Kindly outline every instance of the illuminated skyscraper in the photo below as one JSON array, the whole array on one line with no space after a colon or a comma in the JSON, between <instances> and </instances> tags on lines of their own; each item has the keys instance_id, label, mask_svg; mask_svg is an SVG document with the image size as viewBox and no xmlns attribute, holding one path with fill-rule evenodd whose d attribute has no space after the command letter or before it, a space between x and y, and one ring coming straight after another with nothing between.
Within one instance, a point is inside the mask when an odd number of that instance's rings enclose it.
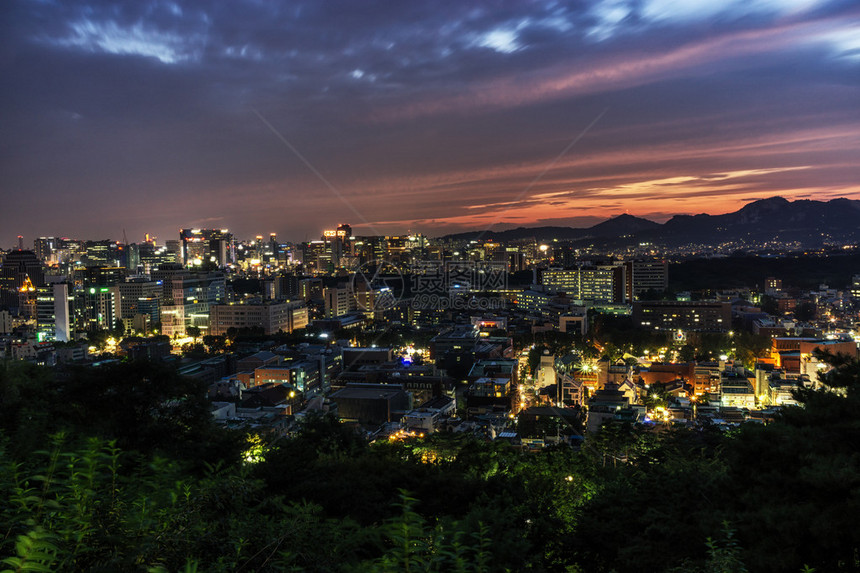
<instances>
[{"instance_id":1,"label":"illuminated skyscraper","mask_svg":"<svg viewBox=\"0 0 860 573\"><path fill-rule=\"evenodd\" d=\"M162 324L162 333L169 336L184 335L187 327L192 326L200 327L204 329L208 328L210 305L223 303L226 299L226 280L224 274L220 272L180 272L163 279L164 295L163 304L160 310L160 320Z\"/></svg>"},{"instance_id":2,"label":"illuminated skyscraper","mask_svg":"<svg viewBox=\"0 0 860 573\"><path fill-rule=\"evenodd\" d=\"M624 267L614 265L600 265L595 267L584 266L573 269L548 269L543 272L542 283L547 289L553 292L563 292L574 299L598 302L616 303L625 301Z\"/></svg>"},{"instance_id":3,"label":"illuminated skyscraper","mask_svg":"<svg viewBox=\"0 0 860 573\"><path fill-rule=\"evenodd\" d=\"M206 263L215 263L219 268L235 262L234 238L228 229L181 229L180 234L181 258L184 266L199 265Z\"/></svg>"},{"instance_id":4,"label":"illuminated skyscraper","mask_svg":"<svg viewBox=\"0 0 860 573\"><path fill-rule=\"evenodd\" d=\"M11 309L17 309L19 302L19 291L27 279L36 287L44 285L44 274L41 262L33 251L23 250L16 250L7 254L0 269L0 306L5 306Z\"/></svg>"},{"instance_id":5,"label":"illuminated skyscraper","mask_svg":"<svg viewBox=\"0 0 860 573\"><path fill-rule=\"evenodd\" d=\"M40 237L34 241L34 247L36 256L42 261L45 262L49 260L54 252L58 249L59 245L58 239L54 237Z\"/></svg>"},{"instance_id":6,"label":"illuminated skyscraper","mask_svg":"<svg viewBox=\"0 0 860 573\"><path fill-rule=\"evenodd\" d=\"M668 287L668 262L664 260L639 260L629 261L625 263L626 296L629 301L638 300L642 294L650 291L659 292L665 291Z\"/></svg>"},{"instance_id":7,"label":"illuminated skyscraper","mask_svg":"<svg viewBox=\"0 0 860 573\"><path fill-rule=\"evenodd\" d=\"M71 339L70 330L69 284L63 282L51 282L43 286L37 287L36 296L37 337L41 341L54 341L67 342Z\"/></svg>"},{"instance_id":8,"label":"illuminated skyscraper","mask_svg":"<svg viewBox=\"0 0 860 573\"><path fill-rule=\"evenodd\" d=\"M127 260L125 247L111 240L102 240L98 241L86 241L86 254L81 258L86 266L100 266L125 267Z\"/></svg>"},{"instance_id":9,"label":"illuminated skyscraper","mask_svg":"<svg viewBox=\"0 0 860 573\"><path fill-rule=\"evenodd\" d=\"M271 261L276 261L279 257L279 245L277 241L277 237L276 233L270 233L270 235L268 247L265 253L266 257Z\"/></svg>"},{"instance_id":10,"label":"illuminated skyscraper","mask_svg":"<svg viewBox=\"0 0 860 573\"><path fill-rule=\"evenodd\" d=\"M327 269L321 268L318 270L330 271L336 268L347 266L348 263L354 255L354 241L351 234L351 227L347 224L341 224L334 230L328 230L324 231L322 239L325 245L325 249L330 267Z\"/></svg>"}]
</instances>

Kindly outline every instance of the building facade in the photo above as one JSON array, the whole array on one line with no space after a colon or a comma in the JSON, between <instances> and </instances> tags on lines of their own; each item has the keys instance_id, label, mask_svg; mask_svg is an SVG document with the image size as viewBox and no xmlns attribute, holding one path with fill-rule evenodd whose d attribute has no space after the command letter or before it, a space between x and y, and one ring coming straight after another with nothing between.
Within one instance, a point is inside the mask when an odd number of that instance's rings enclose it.
<instances>
[{"instance_id":1,"label":"building facade","mask_svg":"<svg viewBox=\"0 0 860 573\"><path fill-rule=\"evenodd\" d=\"M656 330L671 330L708 331L716 332L727 331L731 328L731 303L725 302L652 301L648 302L638 301L633 303L633 321L637 327Z\"/></svg>"},{"instance_id":2,"label":"building facade","mask_svg":"<svg viewBox=\"0 0 860 573\"><path fill-rule=\"evenodd\" d=\"M280 332L289 333L307 326L308 322L308 311L302 300L290 301L270 302L251 304L218 304L210 306L209 325L209 333L215 335L225 335L230 328L240 329L245 328L262 328L264 334L269 335Z\"/></svg>"}]
</instances>

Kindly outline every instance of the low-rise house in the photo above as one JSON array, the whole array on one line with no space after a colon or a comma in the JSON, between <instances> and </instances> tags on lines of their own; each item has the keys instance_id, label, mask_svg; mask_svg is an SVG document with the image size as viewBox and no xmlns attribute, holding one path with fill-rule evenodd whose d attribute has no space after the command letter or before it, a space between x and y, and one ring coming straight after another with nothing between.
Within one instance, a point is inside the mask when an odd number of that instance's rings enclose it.
<instances>
[{"instance_id":1,"label":"low-rise house","mask_svg":"<svg viewBox=\"0 0 860 573\"><path fill-rule=\"evenodd\" d=\"M443 396L432 399L406 414L402 420L403 426L408 430L423 433L431 433L437 430L447 417L454 413L455 402L452 398Z\"/></svg>"},{"instance_id":2,"label":"low-rise house","mask_svg":"<svg viewBox=\"0 0 860 573\"><path fill-rule=\"evenodd\" d=\"M591 433L596 432L600 429L604 422L614 420L618 411L624 408L629 407L630 403L627 397L619 390L617 385L607 383L604 388L595 392L588 402L588 410L586 422L586 431Z\"/></svg>"}]
</instances>

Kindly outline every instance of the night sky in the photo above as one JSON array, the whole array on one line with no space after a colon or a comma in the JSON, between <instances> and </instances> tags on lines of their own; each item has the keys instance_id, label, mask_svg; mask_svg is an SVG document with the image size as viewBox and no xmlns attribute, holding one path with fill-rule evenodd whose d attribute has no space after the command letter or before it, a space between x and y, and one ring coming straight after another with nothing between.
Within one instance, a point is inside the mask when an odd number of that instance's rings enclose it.
<instances>
[{"instance_id":1,"label":"night sky","mask_svg":"<svg viewBox=\"0 0 860 573\"><path fill-rule=\"evenodd\" d=\"M433 235L475 228L550 225L586 226L625 212L659 221L678 213L728 213L757 198L860 198L860 3L795 0L613 0L589 2L358 1L92 2L2 0L0 10L0 246L9 247L21 233L29 246L36 235L123 239L138 242L146 231L173 240L181 227L228 228L241 238L273 232L288 240L314 239L338 222L350 222L357 234L420 232Z\"/></svg>"}]
</instances>

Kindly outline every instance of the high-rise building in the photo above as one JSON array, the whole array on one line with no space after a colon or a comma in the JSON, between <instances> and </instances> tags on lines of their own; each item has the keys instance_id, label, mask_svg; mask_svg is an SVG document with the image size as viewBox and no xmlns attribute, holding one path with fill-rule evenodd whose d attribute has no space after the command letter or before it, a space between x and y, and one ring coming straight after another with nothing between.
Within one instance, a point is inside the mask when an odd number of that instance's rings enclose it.
<instances>
[{"instance_id":1,"label":"high-rise building","mask_svg":"<svg viewBox=\"0 0 860 573\"><path fill-rule=\"evenodd\" d=\"M13 322L12 317L9 311L5 310L0 310L0 334L11 334L13 327Z\"/></svg>"},{"instance_id":2,"label":"high-rise building","mask_svg":"<svg viewBox=\"0 0 860 573\"><path fill-rule=\"evenodd\" d=\"M228 229L181 229L180 234L181 260L185 266L201 265L205 263L215 263L219 268L235 262L234 238ZM171 246L168 240L168 249Z\"/></svg>"},{"instance_id":3,"label":"high-rise building","mask_svg":"<svg viewBox=\"0 0 860 573\"><path fill-rule=\"evenodd\" d=\"M333 318L344 315L354 309L353 301L349 288L345 286L343 287L324 288L325 318Z\"/></svg>"},{"instance_id":4,"label":"high-rise building","mask_svg":"<svg viewBox=\"0 0 860 573\"><path fill-rule=\"evenodd\" d=\"M161 309L160 318L162 325L162 333L169 336L184 335L187 327L194 326L207 329L209 321L209 310L211 305L226 302L226 280L224 274L220 272L186 272L174 273L168 278L163 279L164 304Z\"/></svg>"},{"instance_id":5,"label":"high-rise building","mask_svg":"<svg viewBox=\"0 0 860 573\"><path fill-rule=\"evenodd\" d=\"M307 308L301 300L290 301L268 302L253 304L218 304L210 306L209 327L209 333L215 335L222 335L232 328L238 329L247 328L261 328L266 335L275 334L279 331L289 333L308 325L308 315Z\"/></svg>"},{"instance_id":6,"label":"high-rise building","mask_svg":"<svg viewBox=\"0 0 860 573\"><path fill-rule=\"evenodd\" d=\"M526 269L525 262L525 255L516 247L506 247L506 261L508 264L508 271L513 272L522 271Z\"/></svg>"},{"instance_id":7,"label":"high-rise building","mask_svg":"<svg viewBox=\"0 0 860 573\"><path fill-rule=\"evenodd\" d=\"M395 263L408 262L407 247L408 236L386 236L386 251L385 260L391 263Z\"/></svg>"},{"instance_id":8,"label":"high-rise building","mask_svg":"<svg viewBox=\"0 0 860 573\"><path fill-rule=\"evenodd\" d=\"M125 319L132 319L139 314L145 314L149 316L152 323L157 322L159 317L158 308L163 292L163 286L161 282L140 278L132 278L125 282L117 283L113 288L115 292L115 313L118 318Z\"/></svg>"},{"instance_id":9,"label":"high-rise building","mask_svg":"<svg viewBox=\"0 0 860 573\"><path fill-rule=\"evenodd\" d=\"M321 278L304 278L299 280L299 297L306 301L323 301L324 297L324 286Z\"/></svg>"},{"instance_id":10,"label":"high-rise building","mask_svg":"<svg viewBox=\"0 0 860 573\"><path fill-rule=\"evenodd\" d=\"M124 282L128 274L128 270L124 267L114 266L89 266L81 269L76 269L75 274L76 279L80 279L82 286L112 286Z\"/></svg>"},{"instance_id":11,"label":"high-rise building","mask_svg":"<svg viewBox=\"0 0 860 573\"><path fill-rule=\"evenodd\" d=\"M351 227L346 224L341 224L334 230L328 230L324 231L322 238L326 255L331 268L327 269L319 269L327 271L342 267L348 266L348 260L354 256L354 241L351 234Z\"/></svg>"},{"instance_id":12,"label":"high-rise building","mask_svg":"<svg viewBox=\"0 0 860 573\"><path fill-rule=\"evenodd\" d=\"M270 233L269 242L265 254L265 258L270 261L275 262L278 260L280 251L279 246L277 239L276 233Z\"/></svg>"},{"instance_id":13,"label":"high-rise building","mask_svg":"<svg viewBox=\"0 0 860 573\"><path fill-rule=\"evenodd\" d=\"M382 236L362 236L355 239L354 244L354 251L359 260L360 265L366 263L373 261L386 261L387 253L386 237Z\"/></svg>"},{"instance_id":14,"label":"high-rise building","mask_svg":"<svg viewBox=\"0 0 860 573\"><path fill-rule=\"evenodd\" d=\"M18 307L20 316L29 319L36 318L36 288L28 276L19 290L19 300Z\"/></svg>"},{"instance_id":15,"label":"high-rise building","mask_svg":"<svg viewBox=\"0 0 860 573\"><path fill-rule=\"evenodd\" d=\"M728 331L731 326L731 304L727 302L693 302L671 301L652 301L648 302L634 302L632 317L635 325L642 328L667 331L680 330L703 331Z\"/></svg>"},{"instance_id":16,"label":"high-rise building","mask_svg":"<svg viewBox=\"0 0 860 573\"><path fill-rule=\"evenodd\" d=\"M114 328L117 317L115 313L115 292L108 286L90 286L78 291L75 296L75 318L76 326L79 330L96 331Z\"/></svg>"},{"instance_id":17,"label":"high-rise building","mask_svg":"<svg viewBox=\"0 0 860 573\"><path fill-rule=\"evenodd\" d=\"M182 252L181 240L166 240L165 244L166 250L171 253L173 253L173 262L182 263Z\"/></svg>"},{"instance_id":18,"label":"high-rise building","mask_svg":"<svg viewBox=\"0 0 860 573\"><path fill-rule=\"evenodd\" d=\"M127 259L124 246L110 240L101 240L97 241L87 241L85 244L86 253L81 259L85 266L100 266L123 267L127 264Z\"/></svg>"},{"instance_id":19,"label":"high-rise building","mask_svg":"<svg viewBox=\"0 0 860 573\"><path fill-rule=\"evenodd\" d=\"M326 273L333 270L333 266L330 252L327 248L328 246L325 241L310 241L301 244L302 261L306 273L315 273L317 274Z\"/></svg>"},{"instance_id":20,"label":"high-rise building","mask_svg":"<svg viewBox=\"0 0 860 573\"><path fill-rule=\"evenodd\" d=\"M580 267L573 269L546 269L542 275L542 283L545 288L553 292L563 292L574 299L586 301L616 303L621 303L625 301L624 276L624 267L617 265L601 265L593 267Z\"/></svg>"},{"instance_id":21,"label":"high-rise building","mask_svg":"<svg viewBox=\"0 0 860 573\"><path fill-rule=\"evenodd\" d=\"M626 295L628 300L638 300L640 296L649 291L653 291L664 292L668 287L668 262L665 260L634 260L625 263L626 277Z\"/></svg>"},{"instance_id":22,"label":"high-rise building","mask_svg":"<svg viewBox=\"0 0 860 573\"><path fill-rule=\"evenodd\" d=\"M51 259L51 255L59 249L59 243L57 237L40 237L34 240L34 252L41 262L47 262Z\"/></svg>"},{"instance_id":23,"label":"high-rise building","mask_svg":"<svg viewBox=\"0 0 860 573\"><path fill-rule=\"evenodd\" d=\"M299 277L293 274L283 273L275 277L274 282L274 298L277 300L296 298L300 296L299 281Z\"/></svg>"},{"instance_id":24,"label":"high-rise building","mask_svg":"<svg viewBox=\"0 0 860 573\"><path fill-rule=\"evenodd\" d=\"M138 268L142 267L143 273L149 273L154 269L164 264L173 263L177 263L177 258L176 253L165 246L158 247L152 242L145 242L137 246L138 256ZM171 241L176 244L178 250L178 241Z\"/></svg>"},{"instance_id":25,"label":"high-rise building","mask_svg":"<svg viewBox=\"0 0 860 573\"><path fill-rule=\"evenodd\" d=\"M566 268L571 267L576 265L576 251L571 245L555 245L552 250L552 265Z\"/></svg>"},{"instance_id":26,"label":"high-rise building","mask_svg":"<svg viewBox=\"0 0 860 573\"><path fill-rule=\"evenodd\" d=\"M28 279L36 287L44 285L44 272L41 262L33 251L25 250L15 250L7 254L0 268L0 305L8 308L17 310L19 303L19 291Z\"/></svg>"},{"instance_id":27,"label":"high-rise building","mask_svg":"<svg viewBox=\"0 0 860 573\"><path fill-rule=\"evenodd\" d=\"M37 336L40 341L53 341L68 342L71 338L69 286L67 282L51 282L36 289L36 306ZM59 279L61 277L51 277Z\"/></svg>"},{"instance_id":28,"label":"high-rise building","mask_svg":"<svg viewBox=\"0 0 860 573\"><path fill-rule=\"evenodd\" d=\"M51 247L51 251L47 261L53 264L57 264L70 263L76 261L81 261L84 257L86 253L86 246L85 241L74 240L66 238L57 238L55 247Z\"/></svg>"}]
</instances>

